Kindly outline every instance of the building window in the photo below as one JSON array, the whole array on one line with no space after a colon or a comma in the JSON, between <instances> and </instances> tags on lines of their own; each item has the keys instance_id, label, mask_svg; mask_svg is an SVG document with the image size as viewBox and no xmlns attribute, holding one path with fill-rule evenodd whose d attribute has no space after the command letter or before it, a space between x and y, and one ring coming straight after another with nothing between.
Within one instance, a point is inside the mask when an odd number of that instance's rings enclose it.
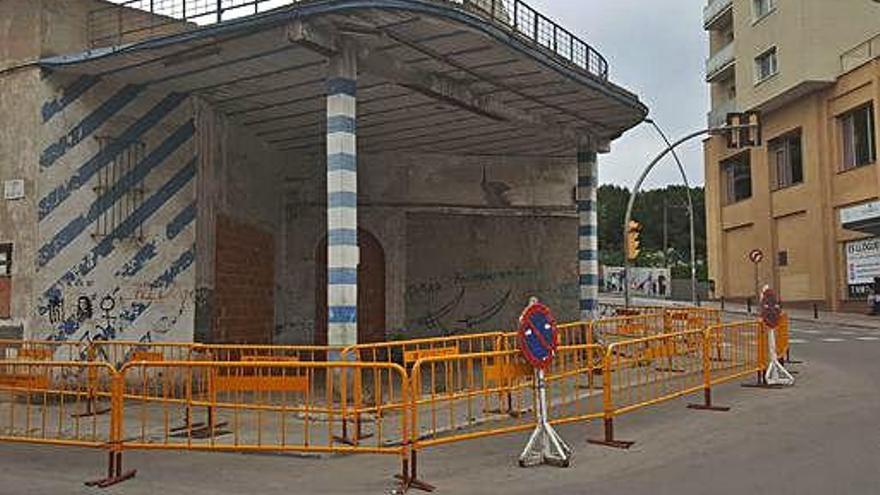
<instances>
[{"instance_id":1,"label":"building window","mask_svg":"<svg viewBox=\"0 0 880 495\"><path fill-rule=\"evenodd\" d=\"M778 254L778 266L783 267L788 266L788 252L786 251L779 251Z\"/></svg>"},{"instance_id":2,"label":"building window","mask_svg":"<svg viewBox=\"0 0 880 495\"><path fill-rule=\"evenodd\" d=\"M876 158L874 119L873 106L867 105L840 116L843 143L842 141L843 161L842 170L847 170L874 163Z\"/></svg>"},{"instance_id":3,"label":"building window","mask_svg":"<svg viewBox=\"0 0 880 495\"><path fill-rule=\"evenodd\" d=\"M0 277L6 277L11 276L12 272L12 251L13 245L8 243L6 244L0 244Z\"/></svg>"},{"instance_id":4,"label":"building window","mask_svg":"<svg viewBox=\"0 0 880 495\"><path fill-rule=\"evenodd\" d=\"M725 193L724 198L726 204L732 204L750 198L752 194L751 174L749 153L747 152L733 158L726 160L721 163L723 187Z\"/></svg>"},{"instance_id":5,"label":"building window","mask_svg":"<svg viewBox=\"0 0 880 495\"><path fill-rule=\"evenodd\" d=\"M114 157L110 163L98 172L95 191L98 196L107 200L110 205L97 218L94 224L93 236L98 239L113 235L121 239L143 239L143 222L137 228L120 230L126 220L140 207L144 200L145 192L142 180L137 178L135 168L144 158L145 143L134 141L124 141L109 137L99 137L98 141L102 152L112 152Z\"/></svg>"},{"instance_id":6,"label":"building window","mask_svg":"<svg viewBox=\"0 0 880 495\"><path fill-rule=\"evenodd\" d=\"M772 12L775 8L775 0L753 0L753 16L756 21Z\"/></svg>"},{"instance_id":7,"label":"building window","mask_svg":"<svg viewBox=\"0 0 880 495\"><path fill-rule=\"evenodd\" d=\"M777 55L777 49L774 47L755 58L755 65L756 83L759 83L776 74L778 70Z\"/></svg>"},{"instance_id":8,"label":"building window","mask_svg":"<svg viewBox=\"0 0 880 495\"><path fill-rule=\"evenodd\" d=\"M800 131L770 141L768 146L770 157L771 175L774 182L775 189L780 189L792 186L803 182L803 172L801 138Z\"/></svg>"}]
</instances>

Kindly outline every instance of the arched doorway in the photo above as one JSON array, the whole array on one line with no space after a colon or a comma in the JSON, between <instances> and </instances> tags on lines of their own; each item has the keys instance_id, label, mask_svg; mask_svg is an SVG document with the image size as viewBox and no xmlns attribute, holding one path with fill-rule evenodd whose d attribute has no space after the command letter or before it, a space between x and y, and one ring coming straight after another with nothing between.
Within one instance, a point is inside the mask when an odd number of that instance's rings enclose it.
<instances>
[{"instance_id":1,"label":"arched doorway","mask_svg":"<svg viewBox=\"0 0 880 495\"><path fill-rule=\"evenodd\" d=\"M386 339L385 328L385 256L381 245L376 237L366 230L358 229L358 242L360 250L360 262L358 268L358 343L382 342ZM315 295L316 305L314 345L327 345L327 240L325 236L318 246L315 254L316 266L316 290Z\"/></svg>"}]
</instances>

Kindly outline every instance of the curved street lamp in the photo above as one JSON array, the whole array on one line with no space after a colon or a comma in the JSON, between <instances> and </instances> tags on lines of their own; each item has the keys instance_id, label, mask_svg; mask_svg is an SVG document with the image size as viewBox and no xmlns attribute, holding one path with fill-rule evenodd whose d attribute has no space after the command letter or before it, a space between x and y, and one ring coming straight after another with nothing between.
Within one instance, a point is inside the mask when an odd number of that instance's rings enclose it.
<instances>
[{"instance_id":1,"label":"curved street lamp","mask_svg":"<svg viewBox=\"0 0 880 495\"><path fill-rule=\"evenodd\" d=\"M672 143L667 142L667 147L645 168L635 184L629 199L623 224L623 239L626 240L627 236L627 230L632 214L635 199L645 179L657 164L669 153L674 153L675 148L688 141L694 138L709 134L714 134L737 130L751 129L756 128L760 129L760 124L750 124L727 125L720 127L703 129L687 135ZM629 268L630 263L627 255L624 255L624 304L627 309L630 304L630 300L629 287L630 283ZM695 265L692 264L692 283L695 283ZM693 229L693 219L691 228Z\"/></svg>"}]
</instances>

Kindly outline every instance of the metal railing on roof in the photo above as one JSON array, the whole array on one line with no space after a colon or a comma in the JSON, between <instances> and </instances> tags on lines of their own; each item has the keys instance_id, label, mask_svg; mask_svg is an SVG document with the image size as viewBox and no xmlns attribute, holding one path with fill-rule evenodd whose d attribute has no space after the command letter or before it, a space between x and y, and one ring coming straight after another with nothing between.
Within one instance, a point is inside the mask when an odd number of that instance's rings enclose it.
<instances>
[{"instance_id":1,"label":"metal railing on roof","mask_svg":"<svg viewBox=\"0 0 880 495\"><path fill-rule=\"evenodd\" d=\"M878 34L841 54L840 58L841 68L841 74L846 73L854 69L875 58L880 57L880 32Z\"/></svg>"},{"instance_id":2,"label":"metal railing on roof","mask_svg":"<svg viewBox=\"0 0 880 495\"><path fill-rule=\"evenodd\" d=\"M113 3L93 10L88 14L88 28L90 44L92 48L119 45L193 29L198 27L253 15L302 2L306 0L113 0ZM586 74L604 80L608 79L608 64L605 58L588 44L520 0L429 0L434 3L445 5L484 17L495 25L526 41L565 64Z\"/></svg>"}]
</instances>

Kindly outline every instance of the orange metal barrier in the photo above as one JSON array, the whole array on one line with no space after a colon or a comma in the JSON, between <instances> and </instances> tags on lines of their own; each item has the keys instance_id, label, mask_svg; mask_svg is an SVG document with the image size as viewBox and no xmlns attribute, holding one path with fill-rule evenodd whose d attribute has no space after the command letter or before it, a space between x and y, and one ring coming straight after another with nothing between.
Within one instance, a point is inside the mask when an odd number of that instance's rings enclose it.
<instances>
[{"instance_id":1,"label":"orange metal barrier","mask_svg":"<svg viewBox=\"0 0 880 495\"><path fill-rule=\"evenodd\" d=\"M363 362L381 362L396 363L409 368L417 361L428 357L480 353L484 352L502 350L505 344L504 338L505 334L501 332L487 332L489 333L468 334L444 337L417 339L353 345L346 348L342 351L343 357L351 357Z\"/></svg>"},{"instance_id":2,"label":"orange metal barrier","mask_svg":"<svg viewBox=\"0 0 880 495\"><path fill-rule=\"evenodd\" d=\"M362 452L404 455L407 435L408 384L406 371L398 365L385 363L279 361L205 362L151 362L129 363L120 371L125 383L124 395L126 448L253 451ZM367 416L372 429L372 441L341 445L338 439L343 419L355 411ZM192 421L194 411L206 411L207 424L199 424Z\"/></svg>"},{"instance_id":3,"label":"orange metal barrier","mask_svg":"<svg viewBox=\"0 0 880 495\"><path fill-rule=\"evenodd\" d=\"M342 357L369 357L374 361L323 361L331 349L313 346L256 346L183 344L99 343L87 347L87 361L52 361L62 348L24 343L8 348L0 362L0 440L104 448L109 454L108 476L91 484L106 487L135 475L122 470L123 449L161 449L263 452L287 451L386 454L400 457L403 488L431 488L417 477L417 453L433 446L528 430L535 426L534 374L514 345L514 334L495 333L357 346L341 351ZM689 408L725 410L712 404L711 387L763 370L768 360L767 334L761 322L751 321L662 334L667 312L562 325L559 332L562 345L546 374L548 401L553 425L603 418L605 439L591 442L625 448L633 443L614 439L614 417L703 390L704 402ZM606 347L592 343L594 332L616 338ZM778 350L786 347L788 331L782 330L776 340ZM117 372L109 363L118 358L126 363ZM98 405L109 405L110 415L99 416ZM168 359L186 351L186 360Z\"/></svg>"},{"instance_id":4,"label":"orange metal barrier","mask_svg":"<svg viewBox=\"0 0 880 495\"><path fill-rule=\"evenodd\" d=\"M779 322L775 332L776 342L776 351L778 356L786 361L790 361L790 319L788 314L783 312L780 316Z\"/></svg>"},{"instance_id":5,"label":"orange metal barrier","mask_svg":"<svg viewBox=\"0 0 880 495\"><path fill-rule=\"evenodd\" d=\"M613 342L651 336L665 333L665 319L663 313L649 313L646 314L595 320L591 322L591 337L602 343L609 344Z\"/></svg>"},{"instance_id":6,"label":"orange metal barrier","mask_svg":"<svg viewBox=\"0 0 880 495\"><path fill-rule=\"evenodd\" d=\"M614 435L614 418L622 414L701 391L704 395L704 403L688 406L697 409L728 410L712 404L711 386L756 372L760 374L767 364L766 335L762 324L757 321L718 325L703 330L691 330L614 343L608 346L603 363L603 405L604 439L590 441L594 443L627 449L634 442L617 440Z\"/></svg>"},{"instance_id":7,"label":"orange metal barrier","mask_svg":"<svg viewBox=\"0 0 880 495\"><path fill-rule=\"evenodd\" d=\"M715 309L698 307L683 307L681 308L666 308L664 311L666 333L670 333L690 330L703 329L709 326L721 324L721 312Z\"/></svg>"},{"instance_id":8,"label":"orange metal barrier","mask_svg":"<svg viewBox=\"0 0 880 495\"><path fill-rule=\"evenodd\" d=\"M0 344L0 362L7 360L65 361L69 362L87 359L88 342L66 342L42 340L1 339Z\"/></svg>"},{"instance_id":9,"label":"orange metal barrier","mask_svg":"<svg viewBox=\"0 0 880 495\"><path fill-rule=\"evenodd\" d=\"M416 450L442 444L487 436L526 430L534 427L532 386L533 382L533 369L523 360L519 351L500 351L464 355L438 356L420 359L412 369L413 403L413 445ZM602 347L594 345L560 347L551 367L547 370L548 398L556 423L572 422L601 416L599 395L590 390L590 376L598 370L600 362L590 362L590 356L602 356ZM507 419L515 424L502 427L492 426L492 421Z\"/></svg>"}]
</instances>

